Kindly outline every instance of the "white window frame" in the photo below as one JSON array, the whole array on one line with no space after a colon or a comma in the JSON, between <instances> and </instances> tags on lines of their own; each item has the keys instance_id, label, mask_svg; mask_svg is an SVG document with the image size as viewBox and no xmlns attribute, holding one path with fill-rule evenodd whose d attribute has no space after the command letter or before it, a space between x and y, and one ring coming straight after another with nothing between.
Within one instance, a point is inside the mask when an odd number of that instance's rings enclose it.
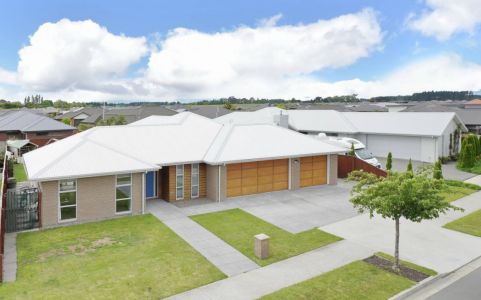
<instances>
[{"instance_id":1,"label":"white window frame","mask_svg":"<svg viewBox=\"0 0 481 300\"><path fill-rule=\"evenodd\" d=\"M65 180L59 180L58 183L58 222L60 223L73 222L77 220L77 204L78 206L77 197L77 179L67 179ZM68 192L75 192L75 204L71 205L65 205L63 206L61 205L60 196L62 193L66 193ZM66 207L75 207L75 218L67 219L63 219L62 221L61 214L61 208L65 208ZM75 188L74 190L70 190L62 191L61 189L61 185L59 184L64 181L74 181L75 183Z\"/></svg>"},{"instance_id":2,"label":"white window frame","mask_svg":"<svg viewBox=\"0 0 481 300\"><path fill-rule=\"evenodd\" d=\"M115 184L114 188L115 194L115 200L114 205L115 203L114 210L116 215L129 214L132 212L132 181L133 177L131 173L127 173L125 174L120 174L116 175L115 180ZM130 186L130 197L128 198L123 198L117 199L117 189L118 187L122 187L125 186ZM125 211L117 212L117 202L119 201L123 201L125 200L129 200L129 210ZM118 184L118 177L121 176L126 176L129 175L130 177L130 183L128 184Z\"/></svg>"},{"instance_id":3,"label":"white window frame","mask_svg":"<svg viewBox=\"0 0 481 300\"><path fill-rule=\"evenodd\" d=\"M200 190L200 164L198 163L191 165L191 198L199 198ZM193 182L194 175L197 175L197 184L195 185L194 186ZM197 194L198 195L194 196L193 190L194 192L194 187L197 189ZM194 166L197 166L197 171L195 174L194 171Z\"/></svg>"},{"instance_id":4,"label":"white window frame","mask_svg":"<svg viewBox=\"0 0 481 300\"><path fill-rule=\"evenodd\" d=\"M185 170L184 165L176 165L175 168L176 184L175 186L176 200L182 200L184 199L184 195L185 189L184 191L185 185L184 183L185 179ZM178 176L182 176L182 184L179 188L178 183ZM178 197L177 191L179 190L177 189L182 189L182 196L180 197ZM182 173L183 174L179 175L177 170L180 168L181 166Z\"/></svg>"}]
</instances>

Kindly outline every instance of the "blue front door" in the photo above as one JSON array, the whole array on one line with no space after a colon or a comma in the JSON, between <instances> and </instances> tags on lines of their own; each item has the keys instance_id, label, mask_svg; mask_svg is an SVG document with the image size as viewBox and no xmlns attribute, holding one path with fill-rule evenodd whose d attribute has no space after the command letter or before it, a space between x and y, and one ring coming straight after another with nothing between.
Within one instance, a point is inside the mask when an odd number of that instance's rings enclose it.
<instances>
[{"instance_id":1,"label":"blue front door","mask_svg":"<svg viewBox=\"0 0 481 300\"><path fill-rule=\"evenodd\" d=\"M146 198L152 198L156 196L155 188L156 184L156 173L155 171L151 171L147 173L145 177L145 181L146 187L145 185Z\"/></svg>"}]
</instances>

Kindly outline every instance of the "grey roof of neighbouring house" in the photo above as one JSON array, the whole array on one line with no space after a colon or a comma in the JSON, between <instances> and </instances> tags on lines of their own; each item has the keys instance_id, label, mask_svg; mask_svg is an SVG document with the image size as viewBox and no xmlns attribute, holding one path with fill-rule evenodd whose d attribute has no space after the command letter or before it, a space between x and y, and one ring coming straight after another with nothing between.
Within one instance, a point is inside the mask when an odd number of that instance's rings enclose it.
<instances>
[{"instance_id":1,"label":"grey roof of neighbouring house","mask_svg":"<svg viewBox=\"0 0 481 300\"><path fill-rule=\"evenodd\" d=\"M232 111L225 108L221 106L215 105L199 105L197 106L192 106L187 108L187 110L193 113L212 119L231 113Z\"/></svg>"},{"instance_id":2,"label":"grey roof of neighbouring house","mask_svg":"<svg viewBox=\"0 0 481 300\"><path fill-rule=\"evenodd\" d=\"M52 119L48 117L32 113L28 111L12 111L8 112L4 112L0 113L0 132L13 131L29 132L50 131L58 131L75 130L75 128L71 126L65 124Z\"/></svg>"},{"instance_id":3,"label":"grey roof of neighbouring house","mask_svg":"<svg viewBox=\"0 0 481 300\"><path fill-rule=\"evenodd\" d=\"M104 112L102 108L84 108L69 112L55 118L60 120L64 118L73 118L79 115L84 114L88 115L88 117L82 120L81 123L95 124L97 121L101 120L103 115L106 120L112 117L123 115L126 119L128 124L138 120L145 118L152 115L169 116L177 114L177 112L165 107L159 106L136 106L134 107L112 108L106 108Z\"/></svg>"},{"instance_id":4,"label":"grey roof of neighbouring house","mask_svg":"<svg viewBox=\"0 0 481 300\"><path fill-rule=\"evenodd\" d=\"M481 125L481 109L471 109L459 108L452 106L448 106L437 103L429 102L425 103L421 103L411 107L405 109L401 112L455 112L458 116L463 122L464 124L469 125Z\"/></svg>"}]
</instances>

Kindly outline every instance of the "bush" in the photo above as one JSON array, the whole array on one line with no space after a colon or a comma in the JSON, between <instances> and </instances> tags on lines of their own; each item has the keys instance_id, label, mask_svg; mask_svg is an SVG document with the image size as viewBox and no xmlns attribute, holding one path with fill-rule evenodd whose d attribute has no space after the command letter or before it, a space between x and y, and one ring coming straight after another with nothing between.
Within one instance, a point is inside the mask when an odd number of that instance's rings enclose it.
<instances>
[{"instance_id":1,"label":"bush","mask_svg":"<svg viewBox=\"0 0 481 300\"><path fill-rule=\"evenodd\" d=\"M390 151L387 156L386 166L386 170L389 171L393 170L392 169L392 154Z\"/></svg>"},{"instance_id":2,"label":"bush","mask_svg":"<svg viewBox=\"0 0 481 300\"><path fill-rule=\"evenodd\" d=\"M405 171L409 172L413 172L412 160L410 158L407 166L407 170Z\"/></svg>"},{"instance_id":3,"label":"bush","mask_svg":"<svg viewBox=\"0 0 481 300\"><path fill-rule=\"evenodd\" d=\"M474 140L470 137L471 135L466 137L465 137L462 142L461 151L459 157L458 163L458 167L463 168L469 168L473 167L476 161L476 146L477 142L473 144ZM479 142L478 138L476 140Z\"/></svg>"},{"instance_id":4,"label":"bush","mask_svg":"<svg viewBox=\"0 0 481 300\"><path fill-rule=\"evenodd\" d=\"M436 179L441 179L443 178L442 171L442 166L441 161L439 158L438 161L435 163L433 173L433 178Z\"/></svg>"}]
</instances>

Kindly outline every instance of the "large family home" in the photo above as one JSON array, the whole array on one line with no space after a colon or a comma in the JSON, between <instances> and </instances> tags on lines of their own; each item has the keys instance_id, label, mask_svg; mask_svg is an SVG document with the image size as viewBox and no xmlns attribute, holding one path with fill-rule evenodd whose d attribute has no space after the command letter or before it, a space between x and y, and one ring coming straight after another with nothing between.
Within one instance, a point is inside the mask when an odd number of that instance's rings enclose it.
<instances>
[{"instance_id":1,"label":"large family home","mask_svg":"<svg viewBox=\"0 0 481 300\"><path fill-rule=\"evenodd\" d=\"M123 116L125 119L127 124L137 121L152 115L169 116L176 114L178 112L161 106L145 106L140 106L117 108L88 107L78 109L56 116L55 119L60 121L65 119L69 119L72 126L78 126L82 124L94 126L100 121L104 119L106 120L113 117Z\"/></svg>"},{"instance_id":2,"label":"large family home","mask_svg":"<svg viewBox=\"0 0 481 300\"><path fill-rule=\"evenodd\" d=\"M4 148L7 140L26 140L38 146L42 146L49 143L68 137L76 132L76 128L54 120L48 117L30 112L25 110L0 111L0 146Z\"/></svg>"},{"instance_id":3,"label":"large family home","mask_svg":"<svg viewBox=\"0 0 481 300\"><path fill-rule=\"evenodd\" d=\"M315 135L322 133L328 135L350 137L360 140L374 156L386 157L389 151L395 158L404 159L409 159L426 162L434 162L440 157L448 156L454 151L459 151L461 133L467 132L467 128L458 116L452 112L413 112L409 113L379 112L342 112L331 110L284 110L273 107L249 113L243 112L236 112L214 119L222 124L274 124L286 127L296 131L310 135Z\"/></svg>"},{"instance_id":4,"label":"large family home","mask_svg":"<svg viewBox=\"0 0 481 300\"><path fill-rule=\"evenodd\" d=\"M206 198L217 201L222 201L230 197L327 184L337 184L337 154L345 150L288 129L270 124L223 124L187 111L170 117L152 116L128 125L93 128L24 155L25 167L30 180L38 182L42 193L41 206L42 226L46 227L69 223L82 222L109 218L124 214L143 214L147 198L158 198L167 201L189 200L195 198Z\"/></svg>"}]
</instances>

